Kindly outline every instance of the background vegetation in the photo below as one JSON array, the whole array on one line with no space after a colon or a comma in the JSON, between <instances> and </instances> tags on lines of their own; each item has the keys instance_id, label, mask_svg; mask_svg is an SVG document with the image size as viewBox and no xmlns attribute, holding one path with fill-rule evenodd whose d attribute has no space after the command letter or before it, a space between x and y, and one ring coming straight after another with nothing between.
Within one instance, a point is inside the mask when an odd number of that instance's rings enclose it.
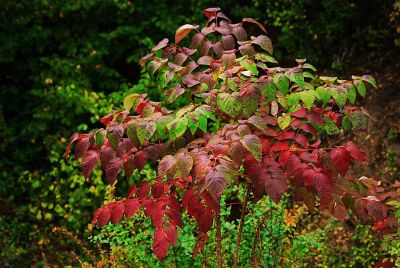
<instances>
[{"instance_id":1,"label":"background vegetation","mask_svg":"<svg viewBox=\"0 0 400 268\"><path fill-rule=\"evenodd\" d=\"M218 5L214 1L200 0L173 1L79 0L74 1L48 0L16 1L6 0L0 2L0 154L0 264L5 267L23 267L33 265L79 265L79 261L91 263L148 263L149 267L192 263L190 250L194 242L183 235L174 253L163 264L156 264L156 259L146 250L150 234L133 235L147 226L138 226L135 219L123 222L120 226L109 226L101 233L89 225L93 212L111 195L100 170L87 182L81 174L76 160L64 160L63 155L69 136L74 132L96 127L95 123L116 105L122 104L123 97L132 92L148 92L155 100L159 92L146 75L140 72L137 62L152 46L166 36L173 37L176 28L182 24L205 21L200 11L207 7ZM275 46L275 57L282 63L291 62L293 58L305 58L326 73L338 73L347 76L359 71L379 74L383 79L378 81L382 90L366 102L375 117L386 124L373 123L367 132L359 134L359 138L365 141L371 161L370 168L362 170L388 184L399 178L400 155L399 136L400 127L395 112L399 103L400 3L394 0L332 0L234 1L228 0L218 4L234 21L244 17L253 17L265 25ZM357 226L350 219L344 226L321 215L308 214L300 207L293 207L289 200L276 207L267 199L264 204L278 215L270 224L275 227L263 235L273 233L280 245L268 240L265 250L272 246L274 252L280 252L289 266L310 263L323 267L364 267L370 265L386 253L380 253L381 246L369 227ZM228 234L234 223L228 219L234 206L226 206L224 228ZM226 251L230 251L236 237L226 237L224 246ZM135 174L134 179L152 175L149 167L141 174ZM315 229L319 222L330 223ZM100 249L94 245L99 242L104 246ZM368 135L374 137L374 141L365 139Z\"/></svg>"}]
</instances>

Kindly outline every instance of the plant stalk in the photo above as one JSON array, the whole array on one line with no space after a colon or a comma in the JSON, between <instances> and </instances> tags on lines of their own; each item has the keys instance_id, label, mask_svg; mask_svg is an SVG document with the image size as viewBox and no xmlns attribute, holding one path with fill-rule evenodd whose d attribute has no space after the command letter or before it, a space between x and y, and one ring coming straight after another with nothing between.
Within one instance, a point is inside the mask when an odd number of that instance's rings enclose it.
<instances>
[{"instance_id":1,"label":"plant stalk","mask_svg":"<svg viewBox=\"0 0 400 268\"><path fill-rule=\"evenodd\" d=\"M234 262L233 267L236 268L238 267L239 255L239 251L242 233L243 232L243 228L244 220L247 208L247 204L250 196L250 184L249 184L246 191L246 195L243 204L242 211L240 220L238 234L235 247Z\"/></svg>"},{"instance_id":2,"label":"plant stalk","mask_svg":"<svg viewBox=\"0 0 400 268\"><path fill-rule=\"evenodd\" d=\"M218 264L218 268L222 268L223 267L222 260L222 239L221 226L221 222L220 213L216 213L215 215L216 219L217 237L216 241L217 245L217 254Z\"/></svg>"}]
</instances>

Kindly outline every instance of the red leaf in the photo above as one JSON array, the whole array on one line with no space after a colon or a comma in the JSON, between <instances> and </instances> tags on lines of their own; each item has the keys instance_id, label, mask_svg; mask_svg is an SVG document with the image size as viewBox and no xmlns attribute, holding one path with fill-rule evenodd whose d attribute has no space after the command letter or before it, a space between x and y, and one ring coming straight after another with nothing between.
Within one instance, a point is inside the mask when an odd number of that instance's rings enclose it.
<instances>
[{"instance_id":1,"label":"red leaf","mask_svg":"<svg viewBox=\"0 0 400 268\"><path fill-rule=\"evenodd\" d=\"M279 142L274 143L271 148L272 151L276 152L278 151L289 150L289 144L288 146L287 142L283 141L279 141Z\"/></svg>"},{"instance_id":2,"label":"red leaf","mask_svg":"<svg viewBox=\"0 0 400 268\"><path fill-rule=\"evenodd\" d=\"M212 209L215 212L219 213L220 209L220 205L215 200L207 190L206 190L202 192L202 196L204 199L208 207Z\"/></svg>"},{"instance_id":3,"label":"red leaf","mask_svg":"<svg viewBox=\"0 0 400 268\"><path fill-rule=\"evenodd\" d=\"M165 38L159 42L156 46L151 49L151 52L154 52L163 48L167 46L169 41L167 38Z\"/></svg>"},{"instance_id":4,"label":"red leaf","mask_svg":"<svg viewBox=\"0 0 400 268\"><path fill-rule=\"evenodd\" d=\"M265 138L261 138L262 151L264 155L269 155L270 153L270 144L269 140Z\"/></svg>"},{"instance_id":5,"label":"red leaf","mask_svg":"<svg viewBox=\"0 0 400 268\"><path fill-rule=\"evenodd\" d=\"M316 112L310 112L312 113L308 114L306 118L310 121L318 125L325 125L325 121L321 118L320 114L314 113Z\"/></svg>"},{"instance_id":6,"label":"red leaf","mask_svg":"<svg viewBox=\"0 0 400 268\"><path fill-rule=\"evenodd\" d=\"M306 108L302 108L296 111L291 113L292 116L300 118L306 118L308 113L307 114L307 110Z\"/></svg>"},{"instance_id":7,"label":"red leaf","mask_svg":"<svg viewBox=\"0 0 400 268\"><path fill-rule=\"evenodd\" d=\"M203 210L201 214L200 212L197 220L199 227L202 232L207 232L211 229L213 222L213 213L211 209L204 209L204 212Z\"/></svg>"},{"instance_id":8,"label":"red leaf","mask_svg":"<svg viewBox=\"0 0 400 268\"><path fill-rule=\"evenodd\" d=\"M278 134L277 139L280 140L294 139L295 135L295 133L294 132L290 130L285 130L287 131L284 131Z\"/></svg>"},{"instance_id":9,"label":"red leaf","mask_svg":"<svg viewBox=\"0 0 400 268\"><path fill-rule=\"evenodd\" d=\"M241 146L240 142L235 142L231 144L228 154L231 159L240 166L243 161L243 155L244 153L242 145Z\"/></svg>"},{"instance_id":10,"label":"red leaf","mask_svg":"<svg viewBox=\"0 0 400 268\"><path fill-rule=\"evenodd\" d=\"M227 184L223 173L216 171L212 171L206 175L205 180L206 185L207 189L215 200L218 200L225 189Z\"/></svg>"},{"instance_id":11,"label":"red leaf","mask_svg":"<svg viewBox=\"0 0 400 268\"><path fill-rule=\"evenodd\" d=\"M315 128L309 124L303 124L299 126L299 129L303 130L304 132L309 133L313 135L315 137L317 136L317 132Z\"/></svg>"},{"instance_id":12,"label":"red leaf","mask_svg":"<svg viewBox=\"0 0 400 268\"><path fill-rule=\"evenodd\" d=\"M349 140L346 144L346 150L348 150L352 159L357 160L355 161L363 162L367 160L365 153L360 150L355 144L354 142L350 141Z\"/></svg>"},{"instance_id":13,"label":"red leaf","mask_svg":"<svg viewBox=\"0 0 400 268\"><path fill-rule=\"evenodd\" d=\"M206 233L200 232L197 237L195 246L193 250L192 257L193 259L198 255L199 251L202 252L204 252L204 248L206 243L208 240L208 235Z\"/></svg>"},{"instance_id":14,"label":"red leaf","mask_svg":"<svg viewBox=\"0 0 400 268\"><path fill-rule=\"evenodd\" d=\"M175 228L170 226L168 227L164 227L163 230L165 235L167 239L170 244L176 245L177 241L177 232Z\"/></svg>"},{"instance_id":15,"label":"red leaf","mask_svg":"<svg viewBox=\"0 0 400 268\"><path fill-rule=\"evenodd\" d=\"M139 172L143 169L144 166L147 161L148 157L147 152L143 150L141 150L135 154L135 165Z\"/></svg>"},{"instance_id":16,"label":"red leaf","mask_svg":"<svg viewBox=\"0 0 400 268\"><path fill-rule=\"evenodd\" d=\"M99 215L103 208L100 208L95 211L91 224L92 224L92 225L96 223L97 220Z\"/></svg>"},{"instance_id":17,"label":"red leaf","mask_svg":"<svg viewBox=\"0 0 400 268\"><path fill-rule=\"evenodd\" d=\"M193 189L189 189L184 195L182 199L182 206L184 209L188 208L190 199L195 195L195 193Z\"/></svg>"},{"instance_id":18,"label":"red leaf","mask_svg":"<svg viewBox=\"0 0 400 268\"><path fill-rule=\"evenodd\" d=\"M159 260L161 260L165 258L167 254L169 247L169 242L163 230L163 228L160 228L156 230L153 244L153 251Z\"/></svg>"},{"instance_id":19,"label":"red leaf","mask_svg":"<svg viewBox=\"0 0 400 268\"><path fill-rule=\"evenodd\" d=\"M309 144L308 140L306 136L302 134L297 134L295 138L295 141L304 148L306 149L309 148Z\"/></svg>"},{"instance_id":20,"label":"red leaf","mask_svg":"<svg viewBox=\"0 0 400 268\"><path fill-rule=\"evenodd\" d=\"M124 155L134 147L133 144L130 139L126 138L123 138L121 142L118 145L116 150L116 154L119 158L120 157ZM133 149L136 150L136 149L137 148Z\"/></svg>"},{"instance_id":21,"label":"red leaf","mask_svg":"<svg viewBox=\"0 0 400 268\"><path fill-rule=\"evenodd\" d=\"M273 53L273 47L271 39L268 36L264 35L260 35L251 41L252 44L256 44L260 46L263 50L267 51L268 53L272 55Z\"/></svg>"},{"instance_id":22,"label":"red leaf","mask_svg":"<svg viewBox=\"0 0 400 268\"><path fill-rule=\"evenodd\" d=\"M197 62L200 65L205 65L209 66L213 60L213 58L209 56L203 56L199 58Z\"/></svg>"},{"instance_id":23,"label":"red leaf","mask_svg":"<svg viewBox=\"0 0 400 268\"><path fill-rule=\"evenodd\" d=\"M268 178L266 182L265 183L265 189L267 193L270 197L275 203L279 203L280 200L283 194L286 192L287 188L287 182L285 178L279 178L277 179L270 176L268 176Z\"/></svg>"},{"instance_id":24,"label":"red leaf","mask_svg":"<svg viewBox=\"0 0 400 268\"><path fill-rule=\"evenodd\" d=\"M87 151L90 145L89 138L90 137L85 137L85 138L78 140L77 144L75 146L75 151L74 149L75 157L77 159L83 156Z\"/></svg>"},{"instance_id":25,"label":"red leaf","mask_svg":"<svg viewBox=\"0 0 400 268\"><path fill-rule=\"evenodd\" d=\"M65 159L68 159L71 147L74 142L78 140L79 136L79 133L74 133L70 138L69 143L66 149L65 155Z\"/></svg>"},{"instance_id":26,"label":"red leaf","mask_svg":"<svg viewBox=\"0 0 400 268\"><path fill-rule=\"evenodd\" d=\"M204 10L203 9L203 13L209 20L212 17L216 16L218 11L222 10L221 9L217 7L213 8L208 8Z\"/></svg>"},{"instance_id":27,"label":"red leaf","mask_svg":"<svg viewBox=\"0 0 400 268\"><path fill-rule=\"evenodd\" d=\"M125 204L125 216L129 218L133 216L136 213L140 206L139 201L136 199L126 199Z\"/></svg>"},{"instance_id":28,"label":"red leaf","mask_svg":"<svg viewBox=\"0 0 400 268\"><path fill-rule=\"evenodd\" d=\"M101 228L109 222L111 215L111 211L108 207L104 207L99 213L97 220L98 220L98 226Z\"/></svg>"},{"instance_id":29,"label":"red leaf","mask_svg":"<svg viewBox=\"0 0 400 268\"><path fill-rule=\"evenodd\" d=\"M106 175L107 179L110 184L113 184L117 178L119 173L122 169L123 165L123 160L120 158L117 157L113 159L107 164L106 171Z\"/></svg>"},{"instance_id":30,"label":"red leaf","mask_svg":"<svg viewBox=\"0 0 400 268\"><path fill-rule=\"evenodd\" d=\"M136 185L132 185L128 190L128 193L127 198L131 198L137 191L137 187Z\"/></svg>"},{"instance_id":31,"label":"red leaf","mask_svg":"<svg viewBox=\"0 0 400 268\"><path fill-rule=\"evenodd\" d=\"M347 211L345 207L341 204L336 202L333 208L333 215L339 220L343 222L345 222L344 221L346 217Z\"/></svg>"},{"instance_id":32,"label":"red leaf","mask_svg":"<svg viewBox=\"0 0 400 268\"><path fill-rule=\"evenodd\" d=\"M133 155L132 155L128 157L123 165L125 174L127 178L129 178L131 177L133 172L135 169L135 159Z\"/></svg>"},{"instance_id":33,"label":"red leaf","mask_svg":"<svg viewBox=\"0 0 400 268\"><path fill-rule=\"evenodd\" d=\"M162 183L157 183L153 185L152 186L152 193L153 197L157 199L158 198L159 198L164 195L164 184Z\"/></svg>"},{"instance_id":34,"label":"red leaf","mask_svg":"<svg viewBox=\"0 0 400 268\"><path fill-rule=\"evenodd\" d=\"M287 163L289 159L291 154L289 150L283 150L285 151L281 151L279 155L278 161L281 166L286 166Z\"/></svg>"},{"instance_id":35,"label":"red leaf","mask_svg":"<svg viewBox=\"0 0 400 268\"><path fill-rule=\"evenodd\" d=\"M222 45L224 50L231 50L235 49L235 40L233 36L231 35L227 35L222 37Z\"/></svg>"},{"instance_id":36,"label":"red leaf","mask_svg":"<svg viewBox=\"0 0 400 268\"><path fill-rule=\"evenodd\" d=\"M267 33L267 32L263 25L251 18L243 18L242 20L243 22L247 22L255 24L263 31L266 33Z\"/></svg>"},{"instance_id":37,"label":"red leaf","mask_svg":"<svg viewBox=\"0 0 400 268\"><path fill-rule=\"evenodd\" d=\"M85 178L88 178L97 164L99 160L99 155L97 151L92 150L87 152L86 152L83 158L82 162L82 166L83 174Z\"/></svg>"},{"instance_id":38,"label":"red leaf","mask_svg":"<svg viewBox=\"0 0 400 268\"><path fill-rule=\"evenodd\" d=\"M307 161L308 162L314 163L318 163L319 159L318 151L317 150L313 150L315 151L312 151L312 153L307 152L303 152L300 154L300 158L303 160Z\"/></svg>"},{"instance_id":39,"label":"red leaf","mask_svg":"<svg viewBox=\"0 0 400 268\"><path fill-rule=\"evenodd\" d=\"M146 182L138 189L137 196L140 199L147 197L150 191L150 187L148 183Z\"/></svg>"},{"instance_id":40,"label":"red leaf","mask_svg":"<svg viewBox=\"0 0 400 268\"><path fill-rule=\"evenodd\" d=\"M107 126L112 120L113 116L114 113L111 113L101 118L100 121L103 125Z\"/></svg>"},{"instance_id":41,"label":"red leaf","mask_svg":"<svg viewBox=\"0 0 400 268\"><path fill-rule=\"evenodd\" d=\"M142 114L143 109L148 105L149 105L149 102L145 100L143 101L137 106L136 111L138 114Z\"/></svg>"},{"instance_id":42,"label":"red leaf","mask_svg":"<svg viewBox=\"0 0 400 268\"><path fill-rule=\"evenodd\" d=\"M124 213L125 209L125 208L124 204L120 203L118 203L110 209L112 210L111 214L111 221L113 224L117 224L121 219Z\"/></svg>"},{"instance_id":43,"label":"red leaf","mask_svg":"<svg viewBox=\"0 0 400 268\"><path fill-rule=\"evenodd\" d=\"M116 157L116 153L111 147L107 147L107 148L102 149L100 154L100 158L101 164L103 169L106 170L106 168L109 162L110 161Z\"/></svg>"},{"instance_id":44,"label":"red leaf","mask_svg":"<svg viewBox=\"0 0 400 268\"><path fill-rule=\"evenodd\" d=\"M342 175L343 176L345 175L349 167L350 159L350 153L343 147L339 147L332 150L330 156L333 162L338 173Z\"/></svg>"}]
</instances>

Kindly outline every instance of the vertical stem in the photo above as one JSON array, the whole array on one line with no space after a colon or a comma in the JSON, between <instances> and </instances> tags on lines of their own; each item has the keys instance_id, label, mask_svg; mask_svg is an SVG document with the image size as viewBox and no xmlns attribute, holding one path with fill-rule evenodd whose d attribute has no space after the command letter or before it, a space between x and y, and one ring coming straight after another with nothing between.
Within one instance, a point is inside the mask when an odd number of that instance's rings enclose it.
<instances>
[{"instance_id":1,"label":"vertical stem","mask_svg":"<svg viewBox=\"0 0 400 268\"><path fill-rule=\"evenodd\" d=\"M258 235L259 229L257 228L254 239L252 247L251 256L251 267L255 267L255 256L256 248L258 240Z\"/></svg>"},{"instance_id":2,"label":"vertical stem","mask_svg":"<svg viewBox=\"0 0 400 268\"><path fill-rule=\"evenodd\" d=\"M239 226L238 234L236 242L234 258L234 262L233 267L236 268L238 267L239 255L239 251L242 233L243 231L243 227L245 215L247 209L247 205L250 194L250 189L251 185L249 184L246 191L246 195L243 203L241 216Z\"/></svg>"},{"instance_id":3,"label":"vertical stem","mask_svg":"<svg viewBox=\"0 0 400 268\"><path fill-rule=\"evenodd\" d=\"M217 248L217 254L218 264L218 268L222 268L223 267L222 260L222 239L221 226L221 222L220 213L216 212L215 216L216 216L217 240L216 238Z\"/></svg>"}]
</instances>

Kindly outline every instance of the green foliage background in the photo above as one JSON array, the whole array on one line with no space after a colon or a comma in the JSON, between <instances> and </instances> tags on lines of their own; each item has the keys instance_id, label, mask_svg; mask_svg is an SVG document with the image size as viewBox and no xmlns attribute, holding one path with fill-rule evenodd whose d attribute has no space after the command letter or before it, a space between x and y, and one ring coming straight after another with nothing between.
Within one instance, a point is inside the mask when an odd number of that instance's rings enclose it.
<instances>
[{"instance_id":1,"label":"green foliage background","mask_svg":"<svg viewBox=\"0 0 400 268\"><path fill-rule=\"evenodd\" d=\"M283 63L305 57L313 64L329 72L348 74L349 70L359 67L372 68L395 61L399 54L399 37L395 30L399 28L398 9L394 0L324 0L288 0L276 1L272 0L224 1L220 3L205 0L145 1L110 0L77 0L73 1L47 0L17 1L5 0L0 2L0 133L0 260L3 267L23 267L35 264L49 263L63 265L76 262L71 257L71 250L75 249L77 254L87 258L76 245L76 241L51 231L55 225L64 228L83 240L94 234L88 228L93 212L104 200L106 188L101 171L96 171L89 181L85 181L76 160L64 160L63 155L69 136L74 132L96 127L99 118L113 109L118 109L124 96L133 92L147 92L156 100L159 94L151 81L141 72L137 62L153 45L166 36L172 40L176 28L185 23L199 23L205 20L200 11L207 7L219 5L234 21L244 17L253 17L265 25L275 45L275 57Z\"/></svg>"}]
</instances>

